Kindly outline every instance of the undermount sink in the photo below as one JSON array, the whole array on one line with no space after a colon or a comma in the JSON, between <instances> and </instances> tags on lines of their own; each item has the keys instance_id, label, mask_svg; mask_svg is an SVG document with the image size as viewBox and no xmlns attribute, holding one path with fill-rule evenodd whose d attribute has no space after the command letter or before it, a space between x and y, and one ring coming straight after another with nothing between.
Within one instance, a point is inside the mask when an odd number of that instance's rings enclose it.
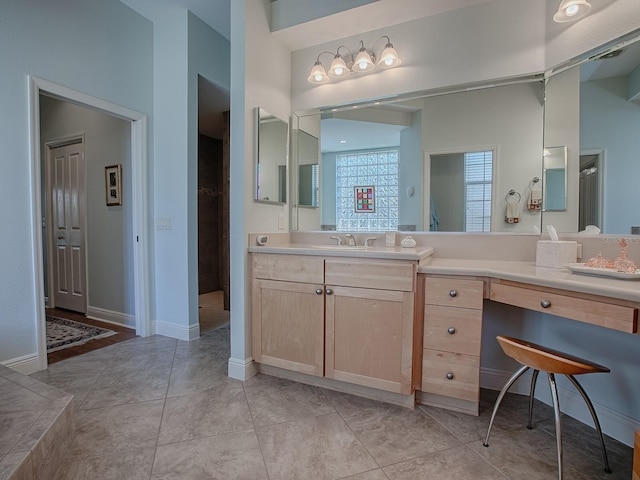
<instances>
[{"instance_id":1,"label":"undermount sink","mask_svg":"<svg viewBox=\"0 0 640 480\"><path fill-rule=\"evenodd\" d=\"M363 246L359 246L339 245L312 245L311 248L323 249L334 250L364 250L368 247Z\"/></svg>"}]
</instances>

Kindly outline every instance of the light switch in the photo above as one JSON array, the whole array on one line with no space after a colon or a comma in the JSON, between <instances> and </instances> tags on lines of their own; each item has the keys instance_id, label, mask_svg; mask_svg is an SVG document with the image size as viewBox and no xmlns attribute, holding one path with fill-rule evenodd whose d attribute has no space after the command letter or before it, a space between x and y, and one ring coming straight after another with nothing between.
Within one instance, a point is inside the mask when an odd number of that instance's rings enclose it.
<instances>
[{"instance_id":1,"label":"light switch","mask_svg":"<svg viewBox=\"0 0 640 480\"><path fill-rule=\"evenodd\" d=\"M156 229L159 230L171 230L172 228L172 218L170 217L156 217Z\"/></svg>"}]
</instances>

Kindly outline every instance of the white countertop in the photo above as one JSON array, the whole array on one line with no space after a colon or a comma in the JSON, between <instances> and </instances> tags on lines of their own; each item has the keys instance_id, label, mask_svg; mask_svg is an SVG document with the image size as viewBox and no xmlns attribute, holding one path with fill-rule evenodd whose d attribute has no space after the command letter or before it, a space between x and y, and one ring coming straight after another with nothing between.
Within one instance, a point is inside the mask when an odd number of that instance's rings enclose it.
<instances>
[{"instance_id":1,"label":"white countertop","mask_svg":"<svg viewBox=\"0 0 640 480\"><path fill-rule=\"evenodd\" d=\"M306 255L330 257L344 257L361 258L405 260L422 261L429 257L433 254L433 248L425 246L418 246L410 248L406 248L398 246L393 247L379 246L370 246L366 247L360 246L311 245L305 244L275 244L277 245L251 246L247 249L251 253L285 254L300 255Z\"/></svg>"},{"instance_id":2,"label":"white countertop","mask_svg":"<svg viewBox=\"0 0 640 480\"><path fill-rule=\"evenodd\" d=\"M418 273L483 276L578 292L640 302L640 280L624 280L576 274L564 268L560 269L541 267L536 267L534 262L505 261L491 260L479 260L436 258L432 257L429 263L418 268Z\"/></svg>"}]
</instances>

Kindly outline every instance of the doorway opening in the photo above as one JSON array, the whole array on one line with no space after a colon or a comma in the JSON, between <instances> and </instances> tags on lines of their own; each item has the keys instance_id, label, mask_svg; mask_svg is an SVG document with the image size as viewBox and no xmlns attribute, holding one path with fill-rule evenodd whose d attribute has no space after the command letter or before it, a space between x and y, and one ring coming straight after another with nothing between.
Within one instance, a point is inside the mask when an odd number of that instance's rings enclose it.
<instances>
[{"instance_id":1,"label":"doorway opening","mask_svg":"<svg viewBox=\"0 0 640 480\"><path fill-rule=\"evenodd\" d=\"M38 348L37 369L44 369L47 365L46 326L45 299L50 288L51 258L45 259L43 253L48 247L50 257L52 249L46 238L52 238L45 227L49 221L47 206L51 199L47 200L45 168L43 168L43 143L41 119L41 98L50 99L123 121L128 134L126 144L121 146L122 152L126 152L130 160L125 185L129 185L129 209L120 240L122 245L128 245L128 261L133 264L126 278L126 287L130 309L128 314L121 315L124 310L117 308L102 308L106 320L118 324L124 317L138 335L145 336L150 335L148 278L147 215L147 199L146 154L147 136L145 115L42 79L30 77L29 99L33 212L33 231L32 246L35 263L34 282L37 298L42 299L36 315ZM105 203L105 164L97 167L98 174L80 173L76 181L85 183L85 189L100 192L100 202ZM74 285L83 287L86 295L86 311L91 309L93 301L86 286L92 283L89 275L85 275L85 280L76 281ZM84 129L76 127L75 133L59 134L52 143L54 147L66 143L59 139L79 137ZM90 248L100 252L99 235ZM108 281L104 288L106 295L111 291ZM88 210L97 204L87 203ZM85 214L85 218L92 218L92 213ZM105 256L104 262L109 262L110 258ZM88 257L77 252L78 256ZM76 306L71 309L83 309ZM115 315L115 320L108 315ZM50 226L49 231L56 230Z\"/></svg>"},{"instance_id":2,"label":"doorway opening","mask_svg":"<svg viewBox=\"0 0 640 480\"><path fill-rule=\"evenodd\" d=\"M229 146L230 124L230 99L229 92L199 75L198 80L198 258L199 327L201 336L228 323L230 319L230 292L229 217L229 181L230 161Z\"/></svg>"},{"instance_id":3,"label":"doorway opening","mask_svg":"<svg viewBox=\"0 0 640 480\"><path fill-rule=\"evenodd\" d=\"M604 150L590 150L588 151L581 151L579 161L579 218L578 231L583 231L587 225L594 225L603 230L602 219L602 192Z\"/></svg>"}]
</instances>

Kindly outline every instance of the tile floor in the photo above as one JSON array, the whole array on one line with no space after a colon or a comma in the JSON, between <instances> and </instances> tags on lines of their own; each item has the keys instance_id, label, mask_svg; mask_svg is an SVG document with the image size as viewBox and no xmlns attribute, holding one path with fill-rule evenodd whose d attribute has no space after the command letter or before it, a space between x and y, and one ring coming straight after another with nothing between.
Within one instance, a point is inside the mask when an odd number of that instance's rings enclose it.
<instances>
[{"instance_id":1,"label":"tile floor","mask_svg":"<svg viewBox=\"0 0 640 480\"><path fill-rule=\"evenodd\" d=\"M557 479L555 444L551 408L537 402L534 430L526 430L527 398L514 395L507 397L495 424L489 449L481 446L496 392L483 391L480 418L422 406L411 410L263 375L241 382L226 377L226 366L229 355L229 328L221 327L189 343L159 336L137 338L51 365L48 370L34 374L34 378L74 394L78 405L75 440L54 479L181 479L245 479L249 480L312 479L390 480L401 479L476 480L501 479ZM565 417L565 479L631 479L632 449L611 439L606 439L613 473L605 474L601 465L599 447L591 428Z\"/></svg>"},{"instance_id":2,"label":"tile floor","mask_svg":"<svg viewBox=\"0 0 640 480\"><path fill-rule=\"evenodd\" d=\"M228 325L230 318L230 312L224 310L224 302L223 291L219 290L202 294L198 296L199 308L199 322L201 336L221 326Z\"/></svg>"}]
</instances>

